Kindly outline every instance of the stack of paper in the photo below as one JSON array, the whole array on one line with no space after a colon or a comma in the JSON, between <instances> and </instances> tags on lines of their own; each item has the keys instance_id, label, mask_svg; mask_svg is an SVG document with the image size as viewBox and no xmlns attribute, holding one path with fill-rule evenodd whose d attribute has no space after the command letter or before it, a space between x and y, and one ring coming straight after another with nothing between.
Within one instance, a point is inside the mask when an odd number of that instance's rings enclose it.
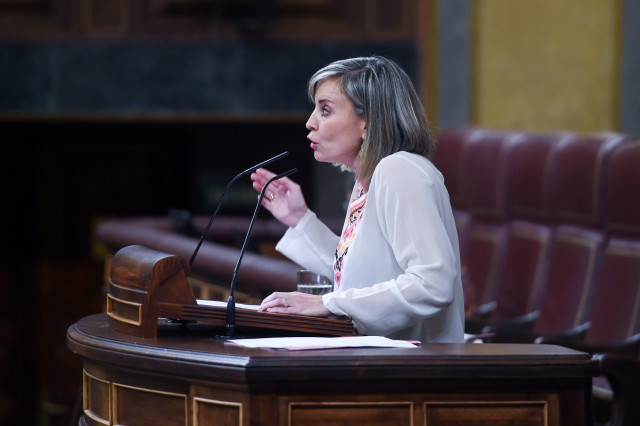
<instances>
[{"instance_id":1,"label":"stack of paper","mask_svg":"<svg viewBox=\"0 0 640 426\"><path fill-rule=\"evenodd\" d=\"M381 336L346 336L344 337L289 337L267 338L245 339L238 339L230 340L229 343L249 348L271 348L293 350L327 349L338 348L386 347L399 348L414 348L418 346L420 342L411 342L399 340L394 340Z\"/></svg>"}]
</instances>

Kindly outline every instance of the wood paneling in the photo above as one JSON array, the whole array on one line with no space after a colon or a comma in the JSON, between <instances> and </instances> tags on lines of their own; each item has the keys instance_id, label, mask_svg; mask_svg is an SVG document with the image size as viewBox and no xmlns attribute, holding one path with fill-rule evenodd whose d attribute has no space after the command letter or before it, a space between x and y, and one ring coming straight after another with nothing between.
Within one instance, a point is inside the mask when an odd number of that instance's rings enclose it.
<instances>
[{"instance_id":1,"label":"wood paneling","mask_svg":"<svg viewBox=\"0 0 640 426\"><path fill-rule=\"evenodd\" d=\"M212 418L216 420L216 424L222 426L243 426L243 418L242 413L243 407L241 403L209 399L198 397L193 398L194 407L193 412L194 420L193 424L197 426L204 425L211 422Z\"/></svg>"},{"instance_id":2,"label":"wood paneling","mask_svg":"<svg viewBox=\"0 0 640 426\"><path fill-rule=\"evenodd\" d=\"M114 423L123 425L152 426L161 423L180 425L187 425L187 395L161 391L154 389L130 386L114 383L112 395Z\"/></svg>"},{"instance_id":3,"label":"wood paneling","mask_svg":"<svg viewBox=\"0 0 640 426\"><path fill-rule=\"evenodd\" d=\"M79 20L73 10L73 0L0 0L0 38L20 38L31 39L61 37L65 37L79 33Z\"/></svg>"},{"instance_id":4,"label":"wood paneling","mask_svg":"<svg viewBox=\"0 0 640 426\"><path fill-rule=\"evenodd\" d=\"M123 37L129 33L131 26L131 4L133 3L128 0L111 0L106 2L99 0L87 0L82 3L84 10L82 18L84 25L84 30L88 36L97 37L107 37L112 38Z\"/></svg>"},{"instance_id":5,"label":"wood paneling","mask_svg":"<svg viewBox=\"0 0 640 426\"><path fill-rule=\"evenodd\" d=\"M212 338L214 329L191 328L186 332L178 324L165 324L157 340L124 335L108 328L106 314L85 317L69 329L68 347L84 358L85 384L85 421L91 417L86 408L95 405L96 418L106 419L104 404L110 403L113 424L160 425L177 424L198 425L309 425L326 426L363 424L370 425L540 425L589 424L591 378L596 372L596 361L586 354L550 345L444 344L426 344L410 350L384 349L343 349L320 351L274 351L266 349L244 349ZM111 396L106 395L104 383L109 383Z\"/></svg>"},{"instance_id":6,"label":"wood paneling","mask_svg":"<svg viewBox=\"0 0 640 426\"><path fill-rule=\"evenodd\" d=\"M98 422L103 422L109 425L111 418L111 401L110 384L108 381L97 378L83 371L83 411L89 418Z\"/></svg>"},{"instance_id":7,"label":"wood paneling","mask_svg":"<svg viewBox=\"0 0 640 426\"><path fill-rule=\"evenodd\" d=\"M52 38L145 38L217 40L234 40L240 38L268 41L348 41L383 40L410 41L415 33L415 15L417 0L396 0L392 2L381 0L285 0L260 2L248 0L143 0L139 1L117 0L106 1L94 0L81 1L73 0L0 0L0 37L29 39Z\"/></svg>"},{"instance_id":8,"label":"wood paneling","mask_svg":"<svg viewBox=\"0 0 640 426\"><path fill-rule=\"evenodd\" d=\"M395 425L413 425L413 403L400 401L392 402L365 402L359 403L345 402L318 401L303 403L293 402L288 404L288 424L292 426L303 426L312 424L316 426L347 426L361 424L370 426Z\"/></svg>"},{"instance_id":9,"label":"wood paneling","mask_svg":"<svg viewBox=\"0 0 640 426\"><path fill-rule=\"evenodd\" d=\"M557 402L551 395L540 401L471 401L449 402L425 402L425 424L460 426L468 425L479 426L507 426L511 425L530 426L549 425L549 417L554 418L556 414L550 416L549 401Z\"/></svg>"}]
</instances>

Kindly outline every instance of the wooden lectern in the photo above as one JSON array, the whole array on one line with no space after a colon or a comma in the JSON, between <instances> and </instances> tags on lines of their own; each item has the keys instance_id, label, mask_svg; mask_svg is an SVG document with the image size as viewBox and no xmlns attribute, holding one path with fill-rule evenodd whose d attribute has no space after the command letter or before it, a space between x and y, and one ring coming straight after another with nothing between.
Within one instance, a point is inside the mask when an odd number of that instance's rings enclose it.
<instances>
[{"instance_id":1,"label":"wooden lectern","mask_svg":"<svg viewBox=\"0 0 640 426\"><path fill-rule=\"evenodd\" d=\"M81 426L119 425L134 426L250 426L341 426L362 425L373 426L490 425L494 426L533 425L561 426L591 425L591 377L597 374L598 362L587 354L556 346L532 344L424 344L418 348L354 348L300 351L243 348L211 337L208 324L200 324L203 330L191 329L185 335L178 324L161 323L158 338L144 338L121 333L109 327L106 314L96 314L82 319L70 327L67 336L68 347L83 359L83 400Z\"/></svg>"},{"instance_id":2,"label":"wooden lectern","mask_svg":"<svg viewBox=\"0 0 640 426\"><path fill-rule=\"evenodd\" d=\"M357 348L297 351L244 348L212 337L211 331L225 322L225 309L199 305L187 281L188 267L183 258L131 245L119 251L114 258L108 295L108 312L87 317L68 327L67 346L83 359L83 406L79 425L232 426L264 425L269 426L432 425L591 425L591 377L598 374L598 362L587 354L557 346L532 344L526 345L426 343L417 348ZM349 320L344 318L325 319L269 314L238 308L237 325L270 333L274 330L301 331L328 335L351 334L353 329ZM185 332L180 324L157 320L162 317L202 321Z\"/></svg>"},{"instance_id":3,"label":"wooden lectern","mask_svg":"<svg viewBox=\"0 0 640 426\"><path fill-rule=\"evenodd\" d=\"M140 337L158 337L158 318L164 318L186 321L196 321L224 325L226 321L226 307L212 306L199 304L187 279L189 268L187 262L181 257L157 251L137 245L122 248L116 253L112 261L111 274L107 297L107 310L110 326L119 332ZM275 330L286 331L296 334L305 334L335 336L352 335L356 334L350 319L345 317L335 317L323 318L267 313L244 308L236 308L236 325L248 329Z\"/></svg>"}]
</instances>

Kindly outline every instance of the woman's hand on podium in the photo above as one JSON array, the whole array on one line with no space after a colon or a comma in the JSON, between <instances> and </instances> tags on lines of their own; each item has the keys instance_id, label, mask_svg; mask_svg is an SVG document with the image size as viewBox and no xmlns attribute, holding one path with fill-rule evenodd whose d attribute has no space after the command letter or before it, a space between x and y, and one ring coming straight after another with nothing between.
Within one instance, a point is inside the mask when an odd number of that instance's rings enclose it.
<instances>
[{"instance_id":1,"label":"woman's hand on podium","mask_svg":"<svg viewBox=\"0 0 640 426\"><path fill-rule=\"evenodd\" d=\"M293 314L320 317L326 317L332 313L325 307L321 296L298 292L274 292L263 300L258 311L263 312Z\"/></svg>"}]
</instances>

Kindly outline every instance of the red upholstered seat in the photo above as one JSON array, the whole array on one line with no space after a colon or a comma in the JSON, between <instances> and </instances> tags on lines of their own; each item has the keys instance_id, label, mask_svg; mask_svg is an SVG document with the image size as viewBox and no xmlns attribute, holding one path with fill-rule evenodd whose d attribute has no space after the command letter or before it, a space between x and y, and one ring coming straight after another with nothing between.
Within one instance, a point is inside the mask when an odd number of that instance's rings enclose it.
<instances>
[{"instance_id":1,"label":"red upholstered seat","mask_svg":"<svg viewBox=\"0 0 640 426\"><path fill-rule=\"evenodd\" d=\"M492 340L500 342L501 331L509 328L508 338L514 338L517 331L528 340L541 335L540 342L562 344L593 353L606 353L601 359L604 377L594 378L594 399L599 417L602 407L613 407L612 424L635 424L640 403L637 380L640 369L640 176L640 141L631 141L623 135L611 132L583 135L569 133L545 134L475 129L456 146L456 155L463 154L455 174L456 190L462 197L458 209L468 213L470 218L462 255L466 269L463 274L478 292L478 301L495 303L490 315L467 316L467 333L479 332L478 326L488 325L497 333ZM607 394L617 402L601 404Z\"/></svg>"},{"instance_id":2,"label":"red upholstered seat","mask_svg":"<svg viewBox=\"0 0 640 426\"><path fill-rule=\"evenodd\" d=\"M546 283L540 306L540 313L533 330L533 335L539 335L565 332L573 330L582 334L591 314L591 309L597 285L597 274L600 268L604 236L603 232L570 225L561 225L556 229L552 243L548 270L545 279Z\"/></svg>"},{"instance_id":3,"label":"red upholstered seat","mask_svg":"<svg viewBox=\"0 0 640 426\"><path fill-rule=\"evenodd\" d=\"M471 216L467 209L467 202L464 196L463 189L463 167L462 163L465 146L467 139L475 132L480 129L470 126L465 126L445 130L438 134L436 148L435 152L431 159L440 172L443 174L445 185L449 194L458 233L461 252L463 252L468 234Z\"/></svg>"},{"instance_id":4,"label":"red upholstered seat","mask_svg":"<svg viewBox=\"0 0 640 426\"><path fill-rule=\"evenodd\" d=\"M596 344L607 342L615 342L630 339L640 340L640 155L640 141L627 140L620 144L612 153L607 172L607 178L604 202L605 206L606 226L609 235L604 254L602 270L600 275L598 292L595 300L591 324L586 336L586 342Z\"/></svg>"},{"instance_id":5,"label":"red upholstered seat","mask_svg":"<svg viewBox=\"0 0 640 426\"><path fill-rule=\"evenodd\" d=\"M466 207L462 186L462 161L464 148L467 138L479 129L470 126L447 129L438 134L437 139L436 149L431 159L434 164L443 175L453 208L458 209Z\"/></svg>"},{"instance_id":6,"label":"red upholstered seat","mask_svg":"<svg viewBox=\"0 0 640 426\"><path fill-rule=\"evenodd\" d=\"M610 241L607 248L600 289L590 328L586 336L587 350L591 348L604 353L602 357L602 376L594 378L594 395L606 394L613 387L613 411L611 419L611 425L633 424L640 413L640 390L638 383L640 370L640 242L616 238ZM614 342L609 346L601 343Z\"/></svg>"},{"instance_id":7,"label":"red upholstered seat","mask_svg":"<svg viewBox=\"0 0 640 426\"><path fill-rule=\"evenodd\" d=\"M603 226L604 215L600 214L602 210L601 204L604 197L609 158L614 149L624 140L625 136L610 132L602 133L572 137L564 139L558 148L556 155L556 162L557 166L555 183L557 194L554 208L555 220L559 223L576 222L582 225L591 226Z\"/></svg>"},{"instance_id":8,"label":"red upholstered seat","mask_svg":"<svg viewBox=\"0 0 640 426\"><path fill-rule=\"evenodd\" d=\"M570 133L562 132L560 133L527 133L522 135L523 142L516 147L513 154L511 167L507 184L509 193L509 208L511 216L517 218L531 222L537 221L549 225L553 217L552 208L553 204L552 194L556 184L555 179L555 170L554 166L557 149L561 141L574 136Z\"/></svg>"},{"instance_id":9,"label":"red upholstered seat","mask_svg":"<svg viewBox=\"0 0 640 426\"><path fill-rule=\"evenodd\" d=\"M605 239L603 202L605 176L611 152L624 138L611 132L584 136L564 134L555 138L551 135L537 135L519 146L519 150L514 157L513 178L510 183L513 217L520 218L513 222L510 234L521 234L531 240L538 238L540 255L547 249L547 263L535 270L536 284L517 298L515 289L507 296L499 294L505 301L513 306L512 315L517 312L514 308L525 309L523 301L527 300L526 310L519 315L531 315L531 329L502 328L494 326L492 330L499 333L495 341L531 341L538 336L562 333L575 339L584 338L598 282L597 278L602 261L602 253ZM535 256L530 248L528 252L513 254L514 261L507 260L505 274L512 268L521 275L523 267L517 264L521 256ZM510 241L510 255L518 245ZM529 184L524 176L527 171L530 175ZM536 172L544 178L532 179ZM522 229L525 222L529 228L526 232ZM535 247L534 242L528 242L529 246Z\"/></svg>"},{"instance_id":10,"label":"red upholstered seat","mask_svg":"<svg viewBox=\"0 0 640 426\"><path fill-rule=\"evenodd\" d=\"M534 334L546 334L563 332L585 325L590 319L592 304L598 284L597 278L602 261L602 252L605 239L603 198L605 193L606 176L612 151L625 139L622 135L609 132L581 136L575 135L564 138L559 142L555 155L553 203L556 223L548 272L545 279L546 285L540 309L540 316L534 328Z\"/></svg>"},{"instance_id":11,"label":"red upholstered seat","mask_svg":"<svg viewBox=\"0 0 640 426\"><path fill-rule=\"evenodd\" d=\"M636 424L640 402L640 392L637 383L640 371L640 200L637 194L640 187L640 141L625 140L617 143L609 153L610 157L602 173L606 174L603 194L605 242L600 271L596 275L598 286L593 302L590 324L583 342L573 342L555 338L540 339L542 343L562 344L591 353L601 353L602 369L603 376L594 378L594 404L596 417L613 425ZM596 216L585 216L586 220L597 223ZM575 207L579 204L576 198L569 202ZM565 213L576 210L566 208ZM610 411L611 417L606 419Z\"/></svg>"},{"instance_id":12,"label":"red upholstered seat","mask_svg":"<svg viewBox=\"0 0 640 426\"><path fill-rule=\"evenodd\" d=\"M506 319L518 317L534 312L539 307L541 294L544 289L544 280L549 259L550 242L552 235L552 226L525 221L516 220L511 223L508 235L507 242L508 251L506 255L503 271L495 296L496 306L493 319Z\"/></svg>"},{"instance_id":13,"label":"red upholstered seat","mask_svg":"<svg viewBox=\"0 0 640 426\"><path fill-rule=\"evenodd\" d=\"M597 345L604 343L622 342L637 336L636 340L640 339L640 240L635 240L619 238L612 238L608 242L604 252L604 258L597 292L591 317L591 324L585 338L585 343ZM637 351L637 344L636 349L630 350L631 354Z\"/></svg>"},{"instance_id":14,"label":"red upholstered seat","mask_svg":"<svg viewBox=\"0 0 640 426\"><path fill-rule=\"evenodd\" d=\"M640 414L640 389L637 384L640 377L640 198L637 193L640 186L640 141L626 140L613 150L608 168L604 201L605 205L605 225L610 237L606 245L600 282L590 326L585 339L586 343L585 350L605 352L601 359L602 377L594 378L594 394L597 402L601 394L607 395L607 390L613 388L613 410L610 421L611 425L635 424Z\"/></svg>"},{"instance_id":15,"label":"red upholstered seat","mask_svg":"<svg viewBox=\"0 0 640 426\"><path fill-rule=\"evenodd\" d=\"M514 148L507 180L508 200L508 209L512 220L510 224L507 243L508 247L504 269L495 299L497 304L496 318L511 318L526 315L538 309L542 292L544 288L550 249L550 242L553 234L552 219L552 189L554 181L554 164L555 152L560 140L569 136L564 133L522 133L519 138L520 142Z\"/></svg>"},{"instance_id":16,"label":"red upholstered seat","mask_svg":"<svg viewBox=\"0 0 640 426\"><path fill-rule=\"evenodd\" d=\"M562 134L534 134L522 132L511 138L509 148L508 163L504 168L504 198L503 196L505 216L511 219L504 225L504 257L500 272L496 273L497 279L493 298L495 309L491 316L491 322L519 317L531 312L538 307L548 260L549 244L552 234L550 203L550 192L553 170L551 164L555 147Z\"/></svg>"},{"instance_id":17,"label":"red upholstered seat","mask_svg":"<svg viewBox=\"0 0 640 426\"><path fill-rule=\"evenodd\" d=\"M618 146L611 154L610 166L607 173L607 183L606 194L604 198L606 207L605 209L606 227L612 236L640 239L640 140L626 140Z\"/></svg>"},{"instance_id":18,"label":"red upholstered seat","mask_svg":"<svg viewBox=\"0 0 640 426\"><path fill-rule=\"evenodd\" d=\"M512 150L518 142L518 132L480 129L470 134L463 147L461 181L463 196L467 205L466 209L471 215L462 255L462 259L466 269L465 277L472 287L476 303L482 306L480 313L484 313L489 303L494 301L496 285L499 281L504 262L508 229L508 214L506 196L506 181Z\"/></svg>"}]
</instances>

